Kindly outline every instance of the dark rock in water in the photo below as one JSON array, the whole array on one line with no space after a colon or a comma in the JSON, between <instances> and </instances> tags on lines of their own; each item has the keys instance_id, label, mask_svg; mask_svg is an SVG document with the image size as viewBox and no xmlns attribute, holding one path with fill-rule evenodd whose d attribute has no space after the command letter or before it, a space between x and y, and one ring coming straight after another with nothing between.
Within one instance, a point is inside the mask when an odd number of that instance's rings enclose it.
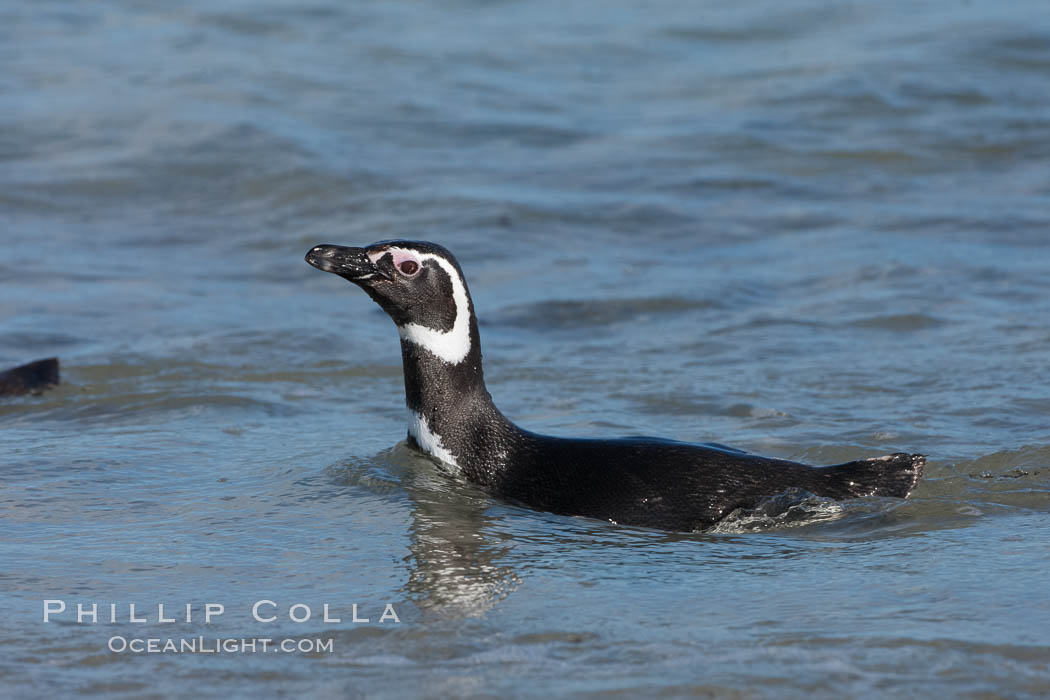
<instances>
[{"instance_id":1,"label":"dark rock in water","mask_svg":"<svg viewBox=\"0 0 1050 700\"><path fill-rule=\"evenodd\" d=\"M20 395L32 392L40 392L59 383L59 358L49 358L33 362L0 372L0 396L11 396Z\"/></svg>"}]
</instances>

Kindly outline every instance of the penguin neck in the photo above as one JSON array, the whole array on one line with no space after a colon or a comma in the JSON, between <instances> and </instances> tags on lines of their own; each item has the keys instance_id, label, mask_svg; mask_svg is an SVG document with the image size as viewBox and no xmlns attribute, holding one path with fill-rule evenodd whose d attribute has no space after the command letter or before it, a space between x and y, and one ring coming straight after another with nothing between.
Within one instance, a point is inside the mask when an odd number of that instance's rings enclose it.
<instances>
[{"instance_id":1,"label":"penguin neck","mask_svg":"<svg viewBox=\"0 0 1050 700\"><path fill-rule=\"evenodd\" d=\"M446 433L452 430L461 430L484 420L496 411L485 385L477 323L471 314L469 330L470 346L464 358L458 362L451 362L440 357L425 346L402 336L401 344L406 400L406 406L410 413L425 419L430 429L436 433Z\"/></svg>"},{"instance_id":2,"label":"penguin neck","mask_svg":"<svg viewBox=\"0 0 1050 700\"><path fill-rule=\"evenodd\" d=\"M401 341L409 437L422 451L460 470L476 483L486 485L505 468L508 457L506 446L520 431L498 411L485 386L478 324L466 286L457 269L445 269L452 281L456 314L450 326L435 328L410 323L397 325Z\"/></svg>"},{"instance_id":3,"label":"penguin neck","mask_svg":"<svg viewBox=\"0 0 1050 700\"><path fill-rule=\"evenodd\" d=\"M492 484L507 467L509 456L507 448L522 432L496 408L485 386L476 324L471 322L471 346L464 360L454 363L445 361L419 344L403 338L402 350L409 438L422 451L459 470L471 480L483 486Z\"/></svg>"}]
</instances>

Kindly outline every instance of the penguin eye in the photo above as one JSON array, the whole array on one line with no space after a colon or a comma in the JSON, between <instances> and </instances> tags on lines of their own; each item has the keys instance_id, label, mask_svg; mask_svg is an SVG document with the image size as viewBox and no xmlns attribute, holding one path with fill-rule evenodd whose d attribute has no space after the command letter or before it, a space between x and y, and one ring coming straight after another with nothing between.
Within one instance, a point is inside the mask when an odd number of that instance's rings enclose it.
<instances>
[{"instance_id":1,"label":"penguin eye","mask_svg":"<svg viewBox=\"0 0 1050 700\"><path fill-rule=\"evenodd\" d=\"M408 276L414 275L419 269L419 264L413 260L407 260L402 262L401 262L398 268L402 273Z\"/></svg>"}]
</instances>

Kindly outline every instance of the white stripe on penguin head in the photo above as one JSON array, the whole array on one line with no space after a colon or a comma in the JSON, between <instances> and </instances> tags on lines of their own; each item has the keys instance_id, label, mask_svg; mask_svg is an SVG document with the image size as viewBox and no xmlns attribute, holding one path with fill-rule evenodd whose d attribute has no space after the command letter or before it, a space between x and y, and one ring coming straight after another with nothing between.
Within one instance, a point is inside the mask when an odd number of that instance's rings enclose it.
<instances>
[{"instance_id":1,"label":"white stripe on penguin head","mask_svg":"<svg viewBox=\"0 0 1050 700\"><path fill-rule=\"evenodd\" d=\"M441 331L414 323L397 326L400 337L425 349L447 363L458 364L466 358L471 349L470 330L470 311L466 288L455 266L441 256L398 248L389 248L379 252L368 255L374 262L387 253L396 251L410 254L422 263L428 260L434 261L450 277L456 311L453 327L447 331Z\"/></svg>"}]
</instances>

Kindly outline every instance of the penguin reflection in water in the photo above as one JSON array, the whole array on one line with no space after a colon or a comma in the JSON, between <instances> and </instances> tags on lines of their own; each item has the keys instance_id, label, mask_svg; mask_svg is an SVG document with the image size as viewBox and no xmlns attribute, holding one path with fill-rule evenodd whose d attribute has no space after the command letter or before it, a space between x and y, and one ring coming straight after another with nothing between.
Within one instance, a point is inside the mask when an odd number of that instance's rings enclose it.
<instances>
[{"instance_id":1,"label":"penguin reflection in water","mask_svg":"<svg viewBox=\"0 0 1050 700\"><path fill-rule=\"evenodd\" d=\"M752 455L732 449L652 438L578 439L541 435L519 428L495 407L484 383L478 325L467 285L457 260L444 248L429 242L382 241L364 248L320 244L309 251L305 260L320 270L333 273L358 285L395 321L401 340L410 445L446 464L493 495L553 513L598 518L618 523L690 532L711 526L738 508L749 508L792 487L834 499L876 496L906 497L920 478L925 459L922 455L901 453L822 468Z\"/></svg>"}]
</instances>

